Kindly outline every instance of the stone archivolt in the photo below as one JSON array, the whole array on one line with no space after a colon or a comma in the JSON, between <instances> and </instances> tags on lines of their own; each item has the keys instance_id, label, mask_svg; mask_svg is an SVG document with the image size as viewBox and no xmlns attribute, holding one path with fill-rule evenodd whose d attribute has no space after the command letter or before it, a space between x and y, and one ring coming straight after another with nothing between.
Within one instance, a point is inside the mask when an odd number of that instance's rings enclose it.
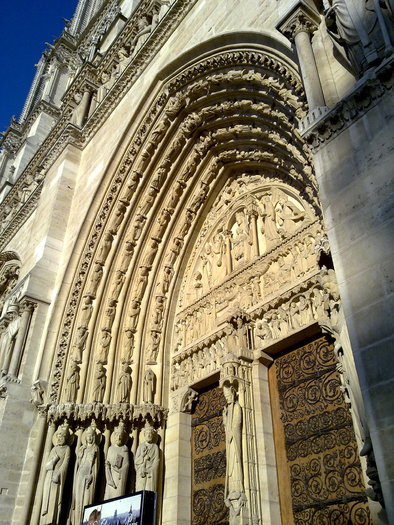
<instances>
[{"instance_id":1,"label":"stone archivolt","mask_svg":"<svg viewBox=\"0 0 394 525\"><path fill-rule=\"evenodd\" d=\"M65 417L76 430L95 418L102 431L119 421L151 421L164 428L169 394L157 387L169 381L180 410L189 412L197 393L187 388L222 369L230 351L241 361L238 383L244 385L236 396L242 407L242 416L248 436L253 436L250 363L264 347L329 315L317 262L317 246L324 236L310 154L295 128L297 116L303 115L303 103L298 82L286 65L256 49L221 53L193 65L170 81L157 97L109 183L106 198L102 202L79 265L64 316L48 398L40 408L55 425ZM228 495L232 516L260 513L251 489L257 472L248 466L240 483L245 491L240 500ZM253 459L257 455L252 445L244 446L244 454ZM289 319L291 309L296 311L297 324Z\"/></svg>"},{"instance_id":2,"label":"stone archivolt","mask_svg":"<svg viewBox=\"0 0 394 525\"><path fill-rule=\"evenodd\" d=\"M100 344L97 337L103 329L111 332L113 345L109 352L113 358L115 337L111 330L118 323L115 311L123 289L127 290L126 304L138 304L141 311L152 311L145 319L152 319L152 328L138 330L138 315L132 314L129 327L127 311L122 312L124 331L129 331L127 341L119 340L120 330L116 330L117 356L124 346L151 348L144 360L152 364L157 362L163 315L170 283L174 277L174 266L190 229L205 203L223 183L224 173L234 169L261 171L269 178L276 178L289 183L314 206L316 192L308 152L300 138L289 142L295 123L291 101L295 104L298 99L291 84L299 86L286 67L275 59L254 51L241 53L222 53L180 75L183 81L189 80L181 90L177 77L157 99L115 175L106 200L103 204L89 241L69 307L56 368L61 366L70 338L70 323L81 296L83 306L78 308L75 330L82 324L87 327L98 304L103 306L94 314L95 330L90 328L82 368L87 364L87 355L91 362L97 361ZM150 282L151 269L159 258L164 262L163 270L154 274L163 276L162 281ZM55 378L50 398L56 400L59 381ZM197 81L190 77L193 72L200 76L203 68L207 73ZM150 293L153 308L145 304L146 293ZM275 131L270 126L270 111L274 115ZM150 241L141 244L141 231ZM150 341L141 340L141 332L149 335ZM229 89L234 101L228 105ZM112 256L116 245L116 259L110 263ZM105 284L101 276L102 271L106 277ZM296 106L301 112L302 101ZM112 271L106 271L109 263ZM269 66L275 71L266 71ZM188 101L187 112L184 100ZM109 308L113 313L108 317Z\"/></svg>"}]
</instances>

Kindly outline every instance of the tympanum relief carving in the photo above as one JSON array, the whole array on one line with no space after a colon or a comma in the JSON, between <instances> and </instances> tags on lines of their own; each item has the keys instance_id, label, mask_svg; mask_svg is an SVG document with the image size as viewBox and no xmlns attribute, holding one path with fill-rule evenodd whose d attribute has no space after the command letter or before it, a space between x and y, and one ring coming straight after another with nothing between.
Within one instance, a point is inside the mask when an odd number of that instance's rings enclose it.
<instances>
[{"instance_id":1,"label":"tympanum relief carving","mask_svg":"<svg viewBox=\"0 0 394 525\"><path fill-rule=\"evenodd\" d=\"M239 308L252 314L253 320L249 327L252 344L259 348L271 345L273 340L287 336L326 315L327 300L322 287L314 277L319 271L316 246L322 235L322 226L310 206L293 190L283 184L270 182L262 176L245 174L234 179L225 186L204 222L196 242L184 276L173 332L172 343L173 358L172 371L172 389L185 386L220 369L221 361L231 345L232 330L227 321L233 311ZM285 292L287 297L278 300Z\"/></svg>"}]
</instances>

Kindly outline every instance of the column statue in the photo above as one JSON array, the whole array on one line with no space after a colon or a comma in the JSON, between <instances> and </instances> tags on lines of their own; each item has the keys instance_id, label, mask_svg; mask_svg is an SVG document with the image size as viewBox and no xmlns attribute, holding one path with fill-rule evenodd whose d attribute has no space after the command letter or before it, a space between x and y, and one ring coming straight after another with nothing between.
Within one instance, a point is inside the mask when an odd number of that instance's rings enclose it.
<instances>
[{"instance_id":1,"label":"column statue","mask_svg":"<svg viewBox=\"0 0 394 525\"><path fill-rule=\"evenodd\" d=\"M227 404L223 410L223 420L226 437L226 468L225 491L225 503L230 508L231 514L237 516L241 512L241 507L245 505L246 499L244 491L242 455L242 434L243 420L242 409L237 399L237 394L233 385L226 382L223 386L223 391Z\"/></svg>"},{"instance_id":2,"label":"column statue","mask_svg":"<svg viewBox=\"0 0 394 525\"><path fill-rule=\"evenodd\" d=\"M70 447L71 437L68 424L64 423L55 433L52 440L54 446L50 452L45 467L46 472L44 481L42 503L40 519L40 525L49 525L58 522L60 514L62 501L62 497L66 475L70 457Z\"/></svg>"},{"instance_id":3,"label":"column statue","mask_svg":"<svg viewBox=\"0 0 394 525\"><path fill-rule=\"evenodd\" d=\"M99 450L98 443L100 439L100 435L93 423L82 433L82 443L77 453L72 502L71 513L71 525L80 525L84 506L93 502L94 498L97 478L99 467Z\"/></svg>"},{"instance_id":4,"label":"column statue","mask_svg":"<svg viewBox=\"0 0 394 525\"><path fill-rule=\"evenodd\" d=\"M135 457L136 479L136 491L145 490L158 491L158 478L160 459L160 453L158 445L156 444L157 438L157 432L151 425L146 424L143 432L144 434L145 441L139 444Z\"/></svg>"},{"instance_id":5,"label":"column statue","mask_svg":"<svg viewBox=\"0 0 394 525\"><path fill-rule=\"evenodd\" d=\"M108 450L105 463L106 485L104 499L108 499L124 495L126 491L126 485L129 467L129 452L126 444L128 436L124 428L124 423L120 422L118 427L115 428L111 437L111 445Z\"/></svg>"}]
</instances>

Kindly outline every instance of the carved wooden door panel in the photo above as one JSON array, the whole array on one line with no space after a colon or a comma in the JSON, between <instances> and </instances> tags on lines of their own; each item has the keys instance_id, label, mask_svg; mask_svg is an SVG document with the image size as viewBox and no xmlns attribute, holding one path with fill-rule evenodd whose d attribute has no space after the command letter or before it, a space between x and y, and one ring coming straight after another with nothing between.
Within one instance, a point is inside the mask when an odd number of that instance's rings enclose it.
<instances>
[{"instance_id":1,"label":"carved wooden door panel","mask_svg":"<svg viewBox=\"0 0 394 525\"><path fill-rule=\"evenodd\" d=\"M281 508L282 523L286 525L316 524L321 525L366 525L371 523L365 495L360 461L350 413L340 389L341 383L336 367L336 360L332 345L323 337L277 358L270 371L270 380Z\"/></svg>"},{"instance_id":2,"label":"carved wooden door panel","mask_svg":"<svg viewBox=\"0 0 394 525\"><path fill-rule=\"evenodd\" d=\"M224 525L228 523L228 510L224 503L224 490L226 467L225 435L222 416L225 400L221 389L217 386L200 394L192 418L192 525Z\"/></svg>"}]
</instances>

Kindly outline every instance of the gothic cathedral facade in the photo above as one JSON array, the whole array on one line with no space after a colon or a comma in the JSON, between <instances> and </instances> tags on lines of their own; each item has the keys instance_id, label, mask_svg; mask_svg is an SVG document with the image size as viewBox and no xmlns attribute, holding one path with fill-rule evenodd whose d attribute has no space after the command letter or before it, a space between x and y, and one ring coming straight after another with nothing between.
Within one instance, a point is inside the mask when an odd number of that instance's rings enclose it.
<instances>
[{"instance_id":1,"label":"gothic cathedral facade","mask_svg":"<svg viewBox=\"0 0 394 525\"><path fill-rule=\"evenodd\" d=\"M394 346L393 317L394 3L388 0L79 0L74 16L41 59L20 119L13 119L1 138L0 173L0 525L81 525L84 506L143 489L157 491L157 525L365 525L394 524Z\"/></svg>"}]
</instances>

